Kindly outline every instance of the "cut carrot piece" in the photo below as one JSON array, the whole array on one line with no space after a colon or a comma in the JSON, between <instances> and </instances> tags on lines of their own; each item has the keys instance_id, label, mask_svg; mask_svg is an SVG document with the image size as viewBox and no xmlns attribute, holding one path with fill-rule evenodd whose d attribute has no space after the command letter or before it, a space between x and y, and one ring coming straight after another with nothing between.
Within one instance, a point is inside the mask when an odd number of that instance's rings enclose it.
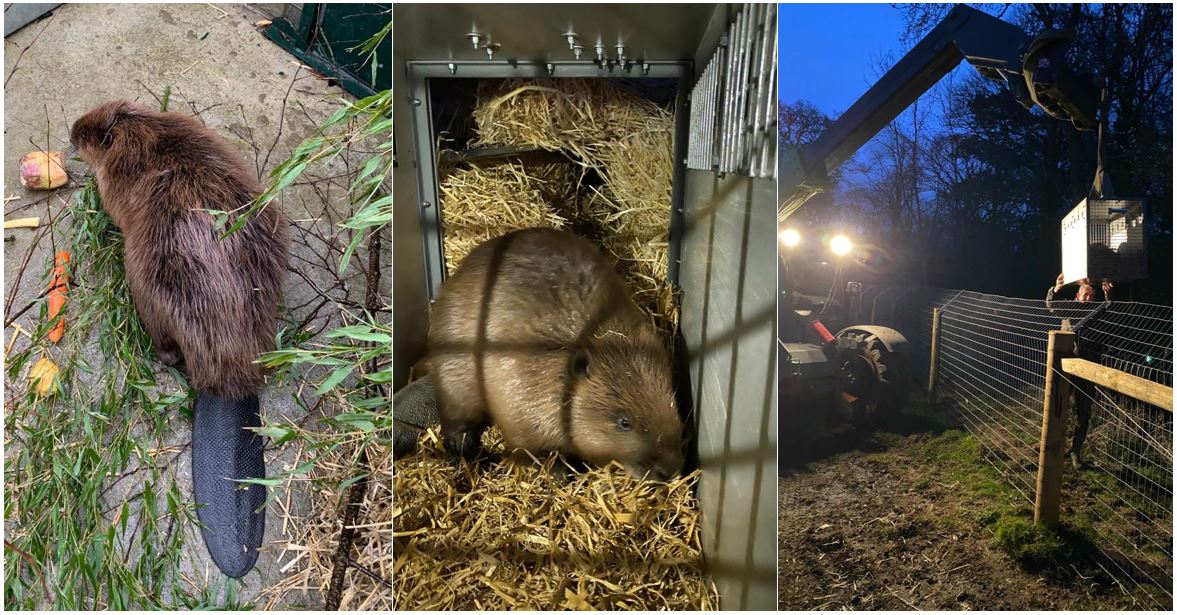
<instances>
[{"instance_id":1,"label":"cut carrot piece","mask_svg":"<svg viewBox=\"0 0 1177 615\"><path fill-rule=\"evenodd\" d=\"M66 270L70 259L69 253L65 251L59 251L56 256L53 276L49 292L49 309L48 316L50 320L56 318L64 306L66 299L68 284L68 274ZM48 337L51 342L56 343L60 341L64 333L65 323L63 316L49 333Z\"/></svg>"}]
</instances>

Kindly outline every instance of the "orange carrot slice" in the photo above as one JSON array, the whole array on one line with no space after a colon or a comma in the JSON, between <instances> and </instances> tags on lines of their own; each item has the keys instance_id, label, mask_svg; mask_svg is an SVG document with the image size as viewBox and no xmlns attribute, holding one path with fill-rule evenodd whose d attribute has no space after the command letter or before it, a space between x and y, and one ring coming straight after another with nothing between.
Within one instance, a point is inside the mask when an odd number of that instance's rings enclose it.
<instances>
[{"instance_id":1,"label":"orange carrot slice","mask_svg":"<svg viewBox=\"0 0 1177 615\"><path fill-rule=\"evenodd\" d=\"M49 309L48 316L50 320L56 318L65 305L68 285L68 276L66 267L70 260L69 252L65 251L59 251L56 256L53 277L49 292ZM48 337L51 342L56 343L60 341L64 333L65 321L63 316L49 333Z\"/></svg>"}]
</instances>

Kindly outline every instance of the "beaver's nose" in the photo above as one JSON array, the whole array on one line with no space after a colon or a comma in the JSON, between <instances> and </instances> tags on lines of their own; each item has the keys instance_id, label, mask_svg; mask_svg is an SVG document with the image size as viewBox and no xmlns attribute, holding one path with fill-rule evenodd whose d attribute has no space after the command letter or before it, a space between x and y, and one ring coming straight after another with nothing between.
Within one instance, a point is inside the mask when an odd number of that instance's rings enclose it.
<instances>
[{"instance_id":1,"label":"beaver's nose","mask_svg":"<svg viewBox=\"0 0 1177 615\"><path fill-rule=\"evenodd\" d=\"M676 454L657 464L653 469L652 474L658 481L667 481L681 473L684 462L682 454Z\"/></svg>"}]
</instances>

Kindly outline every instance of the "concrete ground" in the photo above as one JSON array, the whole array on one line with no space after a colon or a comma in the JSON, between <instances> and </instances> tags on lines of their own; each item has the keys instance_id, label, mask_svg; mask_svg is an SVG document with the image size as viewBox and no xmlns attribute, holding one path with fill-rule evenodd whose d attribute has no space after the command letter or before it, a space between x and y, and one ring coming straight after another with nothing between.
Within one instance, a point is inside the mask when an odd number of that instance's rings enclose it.
<instances>
[{"instance_id":1,"label":"concrete ground","mask_svg":"<svg viewBox=\"0 0 1177 615\"><path fill-rule=\"evenodd\" d=\"M338 107L341 90L297 64L297 60L264 37L254 24L269 10L245 5L171 4L67 4L5 39L4 139L5 219L38 216L44 223L62 211L76 186L59 189L53 196L24 189L18 181L19 157L42 146L65 151L71 122L93 106L113 98L130 98L155 107L166 86L171 86L169 110L197 112L207 126L230 138L250 163L269 172ZM345 240L335 223L348 206L345 190L327 182L294 184L283 196L283 206L296 225L291 264L301 272L287 275L286 303L298 323L318 305L308 281L335 298L362 296L362 281L341 286L329 270L334 253L329 244ZM283 493L268 511L266 540L255 572L249 573L237 598L264 606L321 608L322 598L315 590L275 601L259 592L299 569L297 564L282 571L293 557L283 549L290 540L279 509L289 509L296 514L305 507L306 493ZM13 312L37 298L51 250L48 234L33 246L38 233L30 229L5 231L4 258L5 301L14 291ZM271 386L261 397L263 412L271 423L284 417L297 422L306 418L293 401L297 394L309 408L315 404L314 387L287 386ZM220 579L197 534L188 538L183 569L191 579ZM166 442L180 449L190 441L188 421L176 415ZM338 323L338 304L327 303L310 324L316 330ZM290 464L295 451L274 450L266 459L271 476ZM189 457L183 453L172 470L185 488L190 488ZM34 330L39 311L35 306L15 320L26 330ZM57 244L68 243L69 228L62 224L51 229ZM320 178L341 175L343 166L316 170ZM85 172L84 165L70 164L79 179ZM5 346L14 329L4 329ZM18 273L30 252L26 271ZM21 336L17 349L28 343ZM5 386L24 387L23 381Z\"/></svg>"}]
</instances>

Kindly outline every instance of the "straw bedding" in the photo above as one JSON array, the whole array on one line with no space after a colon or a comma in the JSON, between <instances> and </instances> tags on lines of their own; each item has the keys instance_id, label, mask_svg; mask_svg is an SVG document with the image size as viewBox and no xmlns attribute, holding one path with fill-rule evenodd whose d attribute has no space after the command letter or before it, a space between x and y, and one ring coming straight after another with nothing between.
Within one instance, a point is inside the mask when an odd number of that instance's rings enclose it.
<instances>
[{"instance_id":1,"label":"straw bedding","mask_svg":"<svg viewBox=\"0 0 1177 615\"><path fill-rule=\"evenodd\" d=\"M569 164L552 163L538 167L530 167L515 161L505 161L490 165L471 165L453 169L440 184L443 207L443 232L447 273L452 274L459 264L472 249L484 241L511 231L535 227L564 228L568 226L568 218L559 212L566 211L575 198L573 191L573 171Z\"/></svg>"},{"instance_id":2,"label":"straw bedding","mask_svg":"<svg viewBox=\"0 0 1177 615\"><path fill-rule=\"evenodd\" d=\"M673 333L678 321L678 300L668 280L667 252L673 169L674 117L668 109L628 92L602 79L564 79L540 81L503 80L481 82L473 115L476 136L470 148L532 148L564 154L568 162L529 166L509 159L496 162L462 164L448 170L441 179L443 241L448 271L452 272L468 252L480 242L516 229L539 226L571 229L599 243L615 260L619 271L626 277L636 302L666 335Z\"/></svg>"},{"instance_id":3,"label":"straw bedding","mask_svg":"<svg viewBox=\"0 0 1177 615\"><path fill-rule=\"evenodd\" d=\"M579 473L554 471L561 462L555 455L542 460L504 461L482 469L451 458L444 450L436 429L423 434L418 454L396 462L394 477L394 604L397 609L443 609L488 610L525 609L708 610L716 606L716 591L703 572L699 541L699 516L693 494L698 472L664 484L632 479L618 465ZM493 429L484 439L489 451L504 454L504 447Z\"/></svg>"},{"instance_id":4,"label":"straw bedding","mask_svg":"<svg viewBox=\"0 0 1177 615\"><path fill-rule=\"evenodd\" d=\"M336 564L334 560L340 539L348 490L340 491L323 485L338 485L340 477L353 476L357 447L347 444L320 452L315 468L304 484L291 484L285 499L279 497L279 505L283 513L282 523L290 538L282 547L281 568L286 574L275 584L262 591L267 600L265 609L270 610L297 602L299 593L312 605L326 595ZM345 574L339 607L340 611L388 611L392 609L392 596L388 581L392 578L393 542L390 535L393 529L393 496L391 492L393 468L391 447L370 443L366 446L368 475L367 487L356 518L357 531L349 555L352 561ZM295 489L312 493L312 500L303 511L291 507L288 494Z\"/></svg>"},{"instance_id":5,"label":"straw bedding","mask_svg":"<svg viewBox=\"0 0 1177 615\"><path fill-rule=\"evenodd\" d=\"M417 453L396 462L393 480L394 602L397 609L638 609L705 610L715 608L718 594L703 570L697 505L693 495L699 472L663 484L632 479L618 465L567 473L559 456L470 465L445 453L436 427L422 434ZM476 244L512 230L533 227L564 228L588 237L613 256L637 303L669 339L678 322L678 300L667 279L668 232L673 171L673 116L666 109L601 80L483 81L473 115L477 135L468 147L536 149L563 154L536 164L521 156L460 163L440 170L443 246L450 273ZM493 428L484 437L484 447L494 455L507 453Z\"/></svg>"}]
</instances>

